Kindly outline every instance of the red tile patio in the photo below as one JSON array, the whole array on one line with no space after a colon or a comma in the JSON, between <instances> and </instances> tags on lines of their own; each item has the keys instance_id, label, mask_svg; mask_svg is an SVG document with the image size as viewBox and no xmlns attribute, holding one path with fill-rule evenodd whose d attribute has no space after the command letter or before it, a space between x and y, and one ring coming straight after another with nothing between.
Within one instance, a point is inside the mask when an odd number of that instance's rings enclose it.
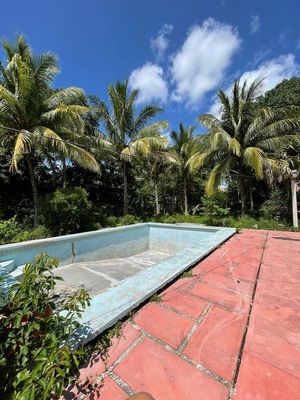
<instances>
[{"instance_id":1,"label":"red tile patio","mask_svg":"<svg viewBox=\"0 0 300 400\"><path fill-rule=\"evenodd\" d=\"M158 304L150 303L143 307L131 322L126 323L121 339L114 339L106 366L98 357L94 357L86 368L80 370L80 383L88 389L85 393L78 391L79 385L64 397L93 400L124 400L129 395L139 391L147 391L157 400L300 400L300 233L242 230L192 269L192 278L179 279L160 294L162 302Z\"/></svg>"}]
</instances>

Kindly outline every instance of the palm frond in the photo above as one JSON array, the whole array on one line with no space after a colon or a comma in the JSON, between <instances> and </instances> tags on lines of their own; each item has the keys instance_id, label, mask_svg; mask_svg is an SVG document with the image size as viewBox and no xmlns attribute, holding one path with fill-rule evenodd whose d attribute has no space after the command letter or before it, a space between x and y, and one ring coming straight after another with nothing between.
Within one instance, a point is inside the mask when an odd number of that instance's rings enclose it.
<instances>
[{"instance_id":1,"label":"palm frond","mask_svg":"<svg viewBox=\"0 0 300 400\"><path fill-rule=\"evenodd\" d=\"M244 161L247 166L254 170L257 179L261 179L263 178L263 174L264 158L265 158L264 153L260 148L256 147L249 147L245 150L244 155Z\"/></svg>"},{"instance_id":2,"label":"palm frond","mask_svg":"<svg viewBox=\"0 0 300 400\"><path fill-rule=\"evenodd\" d=\"M30 151L31 145L31 136L29 132L25 130L21 130L17 135L14 145L12 157L10 167L10 171L18 172L18 164L20 160L24 155L25 154Z\"/></svg>"}]
</instances>

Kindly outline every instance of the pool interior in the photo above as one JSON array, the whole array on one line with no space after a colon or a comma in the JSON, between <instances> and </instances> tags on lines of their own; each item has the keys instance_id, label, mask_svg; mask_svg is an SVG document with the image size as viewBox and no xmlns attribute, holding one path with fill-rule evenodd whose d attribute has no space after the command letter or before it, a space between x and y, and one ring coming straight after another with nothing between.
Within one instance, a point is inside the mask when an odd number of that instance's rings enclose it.
<instances>
[{"instance_id":1,"label":"pool interior","mask_svg":"<svg viewBox=\"0 0 300 400\"><path fill-rule=\"evenodd\" d=\"M191 230L191 227L183 227L179 230L173 227L161 226L142 226L142 230L137 226L133 232L139 235L129 235L126 238L110 236L110 257L106 258L107 251L99 243L94 246L74 246L74 248L81 247L81 254L76 254L74 262L60 267L55 271L55 275L62 277L64 281L58 281L56 288L56 293L63 297L81 288L86 288L92 298L108 289L118 285L121 281L158 264L172 256L190 244L216 232L218 229L213 229ZM103 251L98 251L100 246Z\"/></svg>"},{"instance_id":2,"label":"pool interior","mask_svg":"<svg viewBox=\"0 0 300 400\"><path fill-rule=\"evenodd\" d=\"M81 288L86 288L92 298L93 297L108 289L117 285L123 280L132 276L148 268L150 268L164 260L170 256L170 254L156 251L147 250L127 257L122 257L91 261L81 262L77 262L60 267L55 271L55 275L63 278L63 281L58 281L55 289L55 293L63 297L70 295L75 291Z\"/></svg>"},{"instance_id":3,"label":"pool interior","mask_svg":"<svg viewBox=\"0 0 300 400\"><path fill-rule=\"evenodd\" d=\"M85 311L80 321L81 328L73 343L76 347L80 341L84 343L92 339L126 315L153 294L165 286L235 233L235 229L197 226L181 226L168 224L150 223L144 223L83 233L0 246L0 273L8 273L15 278L22 270L24 263L33 262L36 255L44 252L59 259L60 267L54 271L55 275L61 276L65 280L57 284L57 293L61 296L66 296L81 287L86 287L92 298L91 304Z\"/></svg>"}]
</instances>

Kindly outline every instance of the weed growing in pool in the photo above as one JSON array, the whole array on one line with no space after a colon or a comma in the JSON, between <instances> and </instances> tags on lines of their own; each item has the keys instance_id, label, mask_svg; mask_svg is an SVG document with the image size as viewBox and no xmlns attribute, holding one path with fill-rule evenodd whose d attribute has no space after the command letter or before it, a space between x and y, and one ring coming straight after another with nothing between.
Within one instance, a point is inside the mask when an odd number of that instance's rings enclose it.
<instances>
[{"instance_id":1,"label":"weed growing in pool","mask_svg":"<svg viewBox=\"0 0 300 400\"><path fill-rule=\"evenodd\" d=\"M160 296L156 293L154 294L150 297L150 302L156 303L159 304L163 301L162 300L161 296Z\"/></svg>"},{"instance_id":2,"label":"weed growing in pool","mask_svg":"<svg viewBox=\"0 0 300 400\"><path fill-rule=\"evenodd\" d=\"M5 285L1 285L0 324L0 392L7 398L19 400L49 399L55 399L60 396L66 383L72 379L85 353L84 347L79 347L76 351L72 351L68 341L80 326L76 319L80 317L86 306L91 302L87 292L84 288L64 299L56 298L54 302L53 290L59 278L54 276L53 270L58 264L57 260L49 257L45 254L36 257L34 264L26 264L22 281L14 284L7 289L5 293L3 289Z\"/></svg>"}]
</instances>

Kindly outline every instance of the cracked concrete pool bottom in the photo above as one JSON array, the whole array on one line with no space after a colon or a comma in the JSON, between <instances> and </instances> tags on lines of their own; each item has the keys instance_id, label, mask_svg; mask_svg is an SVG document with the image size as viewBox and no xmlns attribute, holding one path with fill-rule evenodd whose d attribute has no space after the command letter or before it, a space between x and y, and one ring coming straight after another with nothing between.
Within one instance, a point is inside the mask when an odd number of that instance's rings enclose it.
<instances>
[{"instance_id":1,"label":"cracked concrete pool bottom","mask_svg":"<svg viewBox=\"0 0 300 400\"><path fill-rule=\"evenodd\" d=\"M128 257L116 258L94 261L72 263L58 268L54 273L57 276L63 278L63 281L57 281L55 293L64 297L79 289L83 288L87 289L91 297L101 293L110 288L117 285L121 281L157 264L170 257L169 253L153 251L148 250Z\"/></svg>"}]
</instances>

